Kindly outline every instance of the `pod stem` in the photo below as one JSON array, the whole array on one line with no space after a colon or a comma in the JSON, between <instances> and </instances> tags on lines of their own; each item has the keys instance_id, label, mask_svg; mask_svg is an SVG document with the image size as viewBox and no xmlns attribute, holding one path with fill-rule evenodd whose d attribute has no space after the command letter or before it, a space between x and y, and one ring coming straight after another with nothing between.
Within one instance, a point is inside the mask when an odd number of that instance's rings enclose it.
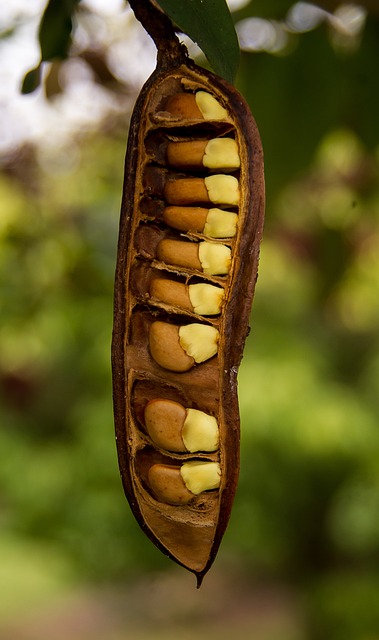
<instances>
[{"instance_id":1,"label":"pod stem","mask_svg":"<svg viewBox=\"0 0 379 640\"><path fill-rule=\"evenodd\" d=\"M129 3L136 17L150 36L154 41L157 48L157 64L160 68L184 62L188 59L188 53L184 44L180 43L176 35L173 24L170 19L158 6L153 0L129 0Z\"/></svg>"}]
</instances>

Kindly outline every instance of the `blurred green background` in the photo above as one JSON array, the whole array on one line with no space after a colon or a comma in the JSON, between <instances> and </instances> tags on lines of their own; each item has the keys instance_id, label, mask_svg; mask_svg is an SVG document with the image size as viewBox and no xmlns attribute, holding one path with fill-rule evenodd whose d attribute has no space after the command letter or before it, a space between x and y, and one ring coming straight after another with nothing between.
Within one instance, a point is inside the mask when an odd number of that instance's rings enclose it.
<instances>
[{"instance_id":1,"label":"blurred green background","mask_svg":"<svg viewBox=\"0 0 379 640\"><path fill-rule=\"evenodd\" d=\"M0 179L0 523L0 637L6 640L86 640L227 638L265 640L379 640L379 177L379 7L370 1L359 6L324 1L318 13L306 3L258 1L231 4L243 48L237 86L248 99L261 132L266 162L267 218L250 333L239 377L242 430L240 482L231 521L214 566L198 592L193 577L164 557L139 530L124 499L118 472L113 432L110 360L113 282L124 157L130 112L142 83L154 65L154 50L123 3L82 2L70 61L47 65L38 97L17 95L22 76L35 62L27 55L13 89L2 88L0 106L3 110ZM27 37L33 39L45 2L33 13L19 0L15 14L1 14L0 59L11 65Z\"/></svg>"}]
</instances>

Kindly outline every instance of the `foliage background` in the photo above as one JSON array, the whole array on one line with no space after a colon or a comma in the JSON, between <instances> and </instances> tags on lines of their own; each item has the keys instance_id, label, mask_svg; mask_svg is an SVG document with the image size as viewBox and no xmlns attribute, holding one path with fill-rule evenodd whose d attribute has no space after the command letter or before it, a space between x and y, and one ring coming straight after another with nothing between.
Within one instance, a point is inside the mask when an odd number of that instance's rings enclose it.
<instances>
[{"instance_id":1,"label":"foliage background","mask_svg":"<svg viewBox=\"0 0 379 640\"><path fill-rule=\"evenodd\" d=\"M237 24L250 17L263 19L280 35L284 24L288 39L282 49L263 44L258 52L243 50L236 84L251 103L265 148L267 187L267 220L250 335L239 377L242 430L242 470L233 516L214 568L198 594L191 577L165 559L141 533L126 506L119 481L113 435L109 352L112 320L112 291L125 146L131 107L140 87L111 68L104 38L85 47L74 41L71 56L91 69L91 79L107 97L102 115L65 133L53 128L47 136L8 145L1 157L0 273L1 277L0 379L0 515L1 519L0 632L4 638L22 639L63 637L117 639L132 629L134 638L192 638L202 632L207 638L254 635L256 639L374 640L378 638L379 540L378 404L379 346L379 146L377 62L379 58L379 13L369 6L364 26L354 34L342 33L325 14L316 28L295 32L288 29L290 2L256 0L232 14ZM59 116L63 100L79 100L69 85L75 68L56 61L46 68L40 97ZM96 8L84 4L78 19L81 29L95 19ZM4 41L17 33L18 23L3 32Z\"/></svg>"}]
</instances>

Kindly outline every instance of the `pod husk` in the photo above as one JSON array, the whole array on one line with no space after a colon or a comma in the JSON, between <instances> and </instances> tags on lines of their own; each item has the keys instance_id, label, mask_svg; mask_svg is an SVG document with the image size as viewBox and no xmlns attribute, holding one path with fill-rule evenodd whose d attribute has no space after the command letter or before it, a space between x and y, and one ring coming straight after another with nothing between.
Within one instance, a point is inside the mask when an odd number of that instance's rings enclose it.
<instances>
[{"instance_id":1,"label":"pod husk","mask_svg":"<svg viewBox=\"0 0 379 640\"><path fill-rule=\"evenodd\" d=\"M229 83L197 66L192 61L171 59L168 64L157 68L145 84L137 100L131 120L125 167L115 285L114 322L112 349L114 412L119 467L126 496L138 523L153 543L176 562L195 574L199 585L214 560L229 519L238 479L240 438L237 387L237 375L249 326L250 310L257 278L259 250L262 235L264 214L264 188L263 155L259 132L245 100ZM162 318L169 322L184 323L194 319L175 308L152 304L143 288L140 264L153 264L158 271L166 268L152 259L154 248L144 250L138 243L138 231L146 225L161 238L162 224L151 222L151 214L142 214L141 198L145 192L144 175L146 164L146 135L160 127L177 132L178 123L165 121L164 98L184 82L185 87L196 87L212 93L230 111L230 123L197 123L197 131L206 131L210 127L236 128L241 157L240 187L242 195L237 236L232 242L232 267L226 283L227 297L221 316L216 320L204 319L219 329L221 337L217 357L184 373L178 374L161 369L151 358L148 349L148 328L152 320ZM174 463L195 456L177 455L157 449L143 429L143 404L156 395L169 398L216 415L219 423L221 440L220 449L216 454L197 454L196 459L219 460L222 472L220 491L203 494L187 507L167 505L156 501L149 491L146 480L148 467L153 461ZM174 277L181 274L181 269L167 269ZM187 280L195 275L187 271L184 275ZM205 281L224 281L216 277ZM192 125L188 124L186 136Z\"/></svg>"}]
</instances>

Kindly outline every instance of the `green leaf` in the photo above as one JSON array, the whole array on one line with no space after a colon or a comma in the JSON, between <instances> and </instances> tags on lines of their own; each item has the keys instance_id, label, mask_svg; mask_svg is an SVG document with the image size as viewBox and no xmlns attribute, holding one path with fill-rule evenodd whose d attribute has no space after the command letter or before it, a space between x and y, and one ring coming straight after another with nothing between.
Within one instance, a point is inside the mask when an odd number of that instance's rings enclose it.
<instances>
[{"instance_id":1,"label":"green leaf","mask_svg":"<svg viewBox=\"0 0 379 640\"><path fill-rule=\"evenodd\" d=\"M39 37L42 61L49 61L55 59L62 59L66 58L71 41L72 23L72 17L79 0L50 0L46 8L41 21L39 31Z\"/></svg>"},{"instance_id":2,"label":"green leaf","mask_svg":"<svg viewBox=\"0 0 379 640\"><path fill-rule=\"evenodd\" d=\"M30 70L24 77L21 90L23 94L31 93L39 86L41 78L41 63L46 61L50 61L56 59L64 59L67 57L69 48L71 43L71 34L73 25L72 18L77 5L81 0L50 0L42 16L39 28L39 38L41 54L41 61L39 65L35 68Z\"/></svg>"},{"instance_id":3,"label":"green leaf","mask_svg":"<svg viewBox=\"0 0 379 640\"><path fill-rule=\"evenodd\" d=\"M158 0L158 3L176 25L194 41L198 44L207 58L214 71L233 84L239 62L239 45L232 18L225 0L187 0L183 1L173 0Z\"/></svg>"},{"instance_id":4,"label":"green leaf","mask_svg":"<svg viewBox=\"0 0 379 640\"><path fill-rule=\"evenodd\" d=\"M36 89L37 89L40 83L41 75L41 64L27 72L23 80L21 91L23 94L27 94L31 93Z\"/></svg>"}]
</instances>

